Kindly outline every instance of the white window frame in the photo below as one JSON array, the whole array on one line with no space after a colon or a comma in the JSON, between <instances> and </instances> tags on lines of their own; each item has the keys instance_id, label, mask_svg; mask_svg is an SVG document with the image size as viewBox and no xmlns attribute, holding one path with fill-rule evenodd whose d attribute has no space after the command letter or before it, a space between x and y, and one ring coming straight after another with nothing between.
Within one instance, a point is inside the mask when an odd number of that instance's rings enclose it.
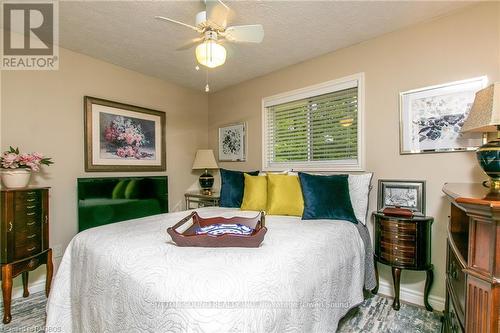
<instances>
[{"instance_id":1,"label":"white window frame","mask_svg":"<svg viewBox=\"0 0 500 333\"><path fill-rule=\"evenodd\" d=\"M365 132L364 123L365 103L364 72L325 82L267 97L262 99L262 171L280 171L291 168L289 163L275 163L276 165L269 165L268 152L268 116L268 107L306 98L334 92L358 86L358 95L357 134L358 140L357 163L345 163L342 161L315 161L299 163L293 162L293 170L302 171L365 171Z\"/></svg>"}]
</instances>

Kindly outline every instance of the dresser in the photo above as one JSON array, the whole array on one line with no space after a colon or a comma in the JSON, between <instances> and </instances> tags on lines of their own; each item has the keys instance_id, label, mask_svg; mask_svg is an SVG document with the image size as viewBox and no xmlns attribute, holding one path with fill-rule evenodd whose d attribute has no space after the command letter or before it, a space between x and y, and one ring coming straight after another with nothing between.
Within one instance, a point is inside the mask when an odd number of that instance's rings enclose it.
<instances>
[{"instance_id":1,"label":"dresser","mask_svg":"<svg viewBox=\"0 0 500 333\"><path fill-rule=\"evenodd\" d=\"M52 252L49 246L49 188L31 187L17 190L2 189L0 193L1 208L0 233L0 256L3 303L4 307L3 324L11 322L11 307L12 279L21 275L23 284L23 297L29 297L28 284L29 272L44 264L47 270L45 292L48 297L53 271Z\"/></svg>"},{"instance_id":2,"label":"dresser","mask_svg":"<svg viewBox=\"0 0 500 333\"><path fill-rule=\"evenodd\" d=\"M448 227L446 270L446 295L444 328L446 332L500 332L500 202L498 197L488 195L488 189L480 184L445 184L443 190L450 202L450 209Z\"/></svg>"},{"instance_id":3,"label":"dresser","mask_svg":"<svg viewBox=\"0 0 500 333\"><path fill-rule=\"evenodd\" d=\"M375 261L391 266L394 286L395 295L393 306L394 310L399 310L400 306L400 280L402 269L426 271L426 280L424 288L424 303L427 310L432 311L432 307L428 302L428 295L433 282L433 266L431 262L431 229L433 221L433 217L415 216L411 218L388 216L376 211L374 214L375 222ZM378 270L376 270L377 284L378 287ZM377 288L372 292L377 293Z\"/></svg>"}]
</instances>

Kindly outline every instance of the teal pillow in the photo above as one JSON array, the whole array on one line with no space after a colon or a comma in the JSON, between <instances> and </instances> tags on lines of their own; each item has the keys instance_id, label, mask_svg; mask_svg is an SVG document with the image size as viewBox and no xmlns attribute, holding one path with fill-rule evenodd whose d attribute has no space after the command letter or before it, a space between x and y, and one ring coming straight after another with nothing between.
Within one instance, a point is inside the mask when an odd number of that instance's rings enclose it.
<instances>
[{"instance_id":1,"label":"teal pillow","mask_svg":"<svg viewBox=\"0 0 500 333\"><path fill-rule=\"evenodd\" d=\"M130 180L125 190L125 198L128 199L136 199L138 198L140 194L140 190L139 186L140 180L138 179L134 179Z\"/></svg>"},{"instance_id":2,"label":"teal pillow","mask_svg":"<svg viewBox=\"0 0 500 333\"><path fill-rule=\"evenodd\" d=\"M112 192L112 199L121 199L125 198L125 193L129 180L120 180L115 186Z\"/></svg>"},{"instance_id":3,"label":"teal pillow","mask_svg":"<svg viewBox=\"0 0 500 333\"><path fill-rule=\"evenodd\" d=\"M326 219L345 220L354 223L358 223L354 213L350 197L349 190L348 175L335 175L327 176L313 175L299 172L299 177L301 185L304 202L303 220L320 219Z\"/></svg>"}]
</instances>

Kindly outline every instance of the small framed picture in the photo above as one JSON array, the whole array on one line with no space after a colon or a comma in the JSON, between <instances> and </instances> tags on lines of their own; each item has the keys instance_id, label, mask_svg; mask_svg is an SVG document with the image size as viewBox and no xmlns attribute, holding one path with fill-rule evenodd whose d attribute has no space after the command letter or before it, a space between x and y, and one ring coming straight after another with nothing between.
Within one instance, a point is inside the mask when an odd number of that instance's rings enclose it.
<instances>
[{"instance_id":1,"label":"small framed picture","mask_svg":"<svg viewBox=\"0 0 500 333\"><path fill-rule=\"evenodd\" d=\"M219 161L246 161L246 123L238 123L219 128Z\"/></svg>"},{"instance_id":2,"label":"small framed picture","mask_svg":"<svg viewBox=\"0 0 500 333\"><path fill-rule=\"evenodd\" d=\"M84 96L85 128L85 172L121 172L166 171L165 131L166 117L164 112L111 101L92 97Z\"/></svg>"},{"instance_id":3,"label":"small framed picture","mask_svg":"<svg viewBox=\"0 0 500 333\"><path fill-rule=\"evenodd\" d=\"M488 79L484 76L476 78L417 89L400 93L400 154L433 153L474 150L482 144L482 133L462 133L461 129L467 117L474 100L476 92L486 86Z\"/></svg>"},{"instance_id":4,"label":"small framed picture","mask_svg":"<svg viewBox=\"0 0 500 333\"><path fill-rule=\"evenodd\" d=\"M411 210L416 215L425 215L425 181L392 180L378 180L378 210L380 211L386 208L403 208Z\"/></svg>"}]
</instances>

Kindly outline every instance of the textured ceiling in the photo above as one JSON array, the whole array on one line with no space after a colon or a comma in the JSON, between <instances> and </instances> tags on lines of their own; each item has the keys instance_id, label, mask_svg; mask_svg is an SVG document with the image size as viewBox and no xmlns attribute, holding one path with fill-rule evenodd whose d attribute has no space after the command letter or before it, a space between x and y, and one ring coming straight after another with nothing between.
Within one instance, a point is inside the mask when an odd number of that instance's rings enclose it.
<instances>
[{"instance_id":1,"label":"textured ceiling","mask_svg":"<svg viewBox=\"0 0 500 333\"><path fill-rule=\"evenodd\" d=\"M226 64L209 72L211 92L338 49L441 15L469 4L470 2L452 1L448 2L344 1L225 1L236 13L229 25L260 23L264 26L265 36L262 44L230 44ZM62 47L95 57L111 63L188 87L203 90L205 83L205 70L195 71L194 50L176 51L186 41L197 36L196 32L186 28L154 19L155 15L167 16L194 25L195 16L205 5L200 1L60 1L60 43Z\"/></svg>"}]
</instances>

